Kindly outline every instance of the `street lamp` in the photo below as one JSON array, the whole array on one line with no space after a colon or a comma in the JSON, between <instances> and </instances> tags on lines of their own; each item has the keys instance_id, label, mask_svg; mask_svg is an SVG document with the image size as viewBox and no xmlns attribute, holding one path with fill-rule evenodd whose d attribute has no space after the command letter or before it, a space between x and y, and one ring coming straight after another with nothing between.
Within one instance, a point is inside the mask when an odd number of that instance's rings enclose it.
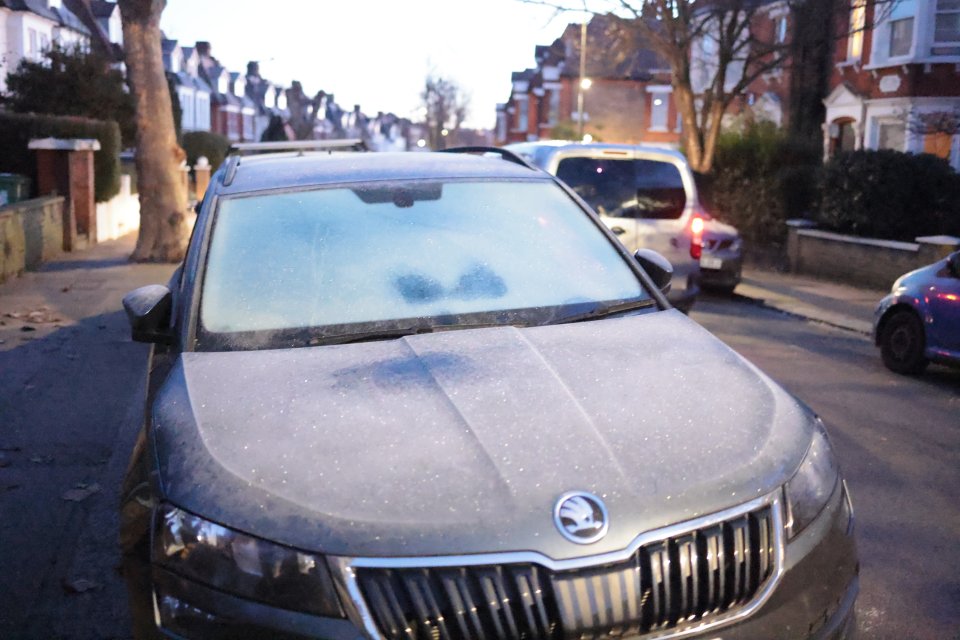
<instances>
[{"instance_id":1,"label":"street lamp","mask_svg":"<svg viewBox=\"0 0 960 640\"><path fill-rule=\"evenodd\" d=\"M581 35L580 58L579 72L578 97L578 113L579 137L582 141L584 134L584 91L591 87L592 81L586 75L585 71L586 63L587 27L587 19L585 18L581 25Z\"/></svg>"}]
</instances>

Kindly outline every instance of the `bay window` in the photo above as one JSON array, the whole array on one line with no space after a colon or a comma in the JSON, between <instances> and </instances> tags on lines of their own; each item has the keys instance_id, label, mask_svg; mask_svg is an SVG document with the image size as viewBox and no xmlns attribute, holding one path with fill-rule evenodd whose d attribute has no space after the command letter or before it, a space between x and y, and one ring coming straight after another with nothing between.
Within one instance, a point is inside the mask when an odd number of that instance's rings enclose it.
<instances>
[{"instance_id":1,"label":"bay window","mask_svg":"<svg viewBox=\"0 0 960 640\"><path fill-rule=\"evenodd\" d=\"M931 49L931 55L946 55L953 56L960 55L960 0L936 0L933 45Z\"/></svg>"}]
</instances>

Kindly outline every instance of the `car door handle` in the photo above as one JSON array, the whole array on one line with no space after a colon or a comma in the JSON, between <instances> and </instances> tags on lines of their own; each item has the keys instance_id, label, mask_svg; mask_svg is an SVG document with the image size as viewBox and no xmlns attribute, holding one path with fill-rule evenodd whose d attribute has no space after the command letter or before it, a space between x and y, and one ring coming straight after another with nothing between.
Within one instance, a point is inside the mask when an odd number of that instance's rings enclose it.
<instances>
[{"instance_id":1,"label":"car door handle","mask_svg":"<svg viewBox=\"0 0 960 640\"><path fill-rule=\"evenodd\" d=\"M626 233L625 229L619 226L615 226L610 229L615 235L622 235Z\"/></svg>"}]
</instances>

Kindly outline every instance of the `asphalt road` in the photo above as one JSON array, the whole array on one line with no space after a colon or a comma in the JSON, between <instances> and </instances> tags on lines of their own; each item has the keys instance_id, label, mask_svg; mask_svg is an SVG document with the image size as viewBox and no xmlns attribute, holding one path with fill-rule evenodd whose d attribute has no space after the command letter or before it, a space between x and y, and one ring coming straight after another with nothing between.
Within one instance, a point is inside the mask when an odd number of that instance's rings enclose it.
<instances>
[{"instance_id":1,"label":"asphalt road","mask_svg":"<svg viewBox=\"0 0 960 640\"><path fill-rule=\"evenodd\" d=\"M960 371L931 366L921 378L896 376L883 367L877 350L866 336L800 320L743 300L706 297L698 301L691 316L817 411L827 424L852 495L861 560L861 592L858 602L859 627L862 639L898 639L960 640Z\"/></svg>"}]
</instances>

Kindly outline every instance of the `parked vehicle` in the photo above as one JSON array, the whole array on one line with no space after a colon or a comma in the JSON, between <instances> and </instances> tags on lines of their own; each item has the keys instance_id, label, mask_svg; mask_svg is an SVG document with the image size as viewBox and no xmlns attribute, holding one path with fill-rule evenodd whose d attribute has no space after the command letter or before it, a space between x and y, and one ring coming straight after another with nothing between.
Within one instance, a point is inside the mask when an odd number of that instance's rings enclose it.
<instances>
[{"instance_id":1,"label":"parked vehicle","mask_svg":"<svg viewBox=\"0 0 960 640\"><path fill-rule=\"evenodd\" d=\"M617 144L584 144L555 141L510 144L505 147L565 182L592 208L630 251L645 248L654 250L666 257L674 267L674 277L668 297L673 305L686 312L693 306L700 289L703 218L692 173L683 155L665 148Z\"/></svg>"},{"instance_id":2,"label":"parked vehicle","mask_svg":"<svg viewBox=\"0 0 960 640\"><path fill-rule=\"evenodd\" d=\"M880 301L874 315L874 337L885 365L894 372L905 374L920 374L930 362L960 366L960 250L942 260L904 275L895 282L890 293Z\"/></svg>"},{"instance_id":3,"label":"parked vehicle","mask_svg":"<svg viewBox=\"0 0 960 640\"><path fill-rule=\"evenodd\" d=\"M742 242L738 231L735 227L721 222L709 216L704 225L702 245L702 254L700 259L701 285L704 289L728 294L732 292L741 281L743 260L742 253Z\"/></svg>"},{"instance_id":4,"label":"parked vehicle","mask_svg":"<svg viewBox=\"0 0 960 640\"><path fill-rule=\"evenodd\" d=\"M809 409L667 302L662 293L673 277L667 260L647 248L632 255L567 186L508 152L503 159L445 153L340 155L307 153L230 158L215 175L201 206L186 258L168 285L140 288L123 299L135 340L153 343L145 423L122 491L121 534L137 623L179 638L243 637L408 640L554 639L584 637L837 638L852 629L859 574L850 501L823 423Z\"/></svg>"}]
</instances>

